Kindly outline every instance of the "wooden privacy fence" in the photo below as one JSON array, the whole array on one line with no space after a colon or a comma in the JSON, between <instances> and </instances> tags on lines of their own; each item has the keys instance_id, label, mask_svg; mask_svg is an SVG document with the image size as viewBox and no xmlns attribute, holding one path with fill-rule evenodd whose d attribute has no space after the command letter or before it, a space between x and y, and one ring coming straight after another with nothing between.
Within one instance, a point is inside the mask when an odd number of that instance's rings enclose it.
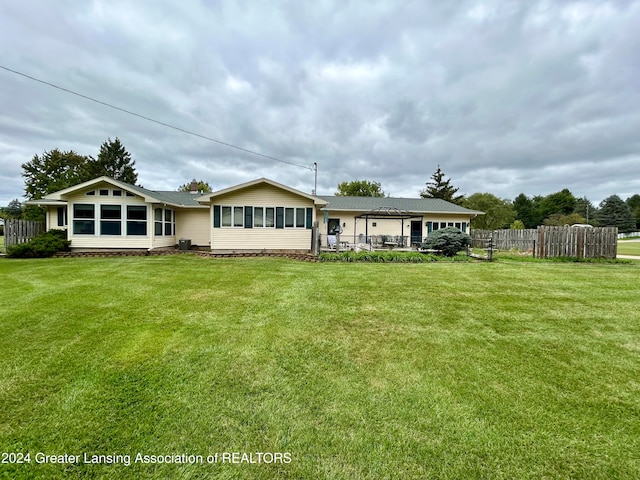
<instances>
[{"instance_id":1,"label":"wooden privacy fence","mask_svg":"<svg viewBox=\"0 0 640 480\"><path fill-rule=\"evenodd\" d=\"M498 230L494 231L478 230L471 230L472 247L486 248L490 237L492 240L493 248L499 250L507 250L514 249L531 252L535 256L541 258L564 257L589 258L615 258L617 254L617 227L588 228L572 227L541 226L536 229L514 230Z\"/></svg>"},{"instance_id":2,"label":"wooden privacy fence","mask_svg":"<svg viewBox=\"0 0 640 480\"><path fill-rule=\"evenodd\" d=\"M36 221L9 219L5 219L4 232L4 242L5 248L22 243L26 243L27 242L37 235L41 234L44 230L44 226L43 222Z\"/></svg>"}]
</instances>

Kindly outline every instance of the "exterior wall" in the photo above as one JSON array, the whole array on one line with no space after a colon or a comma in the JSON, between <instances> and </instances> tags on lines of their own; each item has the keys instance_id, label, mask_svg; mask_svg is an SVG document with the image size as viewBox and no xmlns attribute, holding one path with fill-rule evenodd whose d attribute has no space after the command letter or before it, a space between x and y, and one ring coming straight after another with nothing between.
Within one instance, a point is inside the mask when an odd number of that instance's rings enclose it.
<instances>
[{"instance_id":1,"label":"exterior wall","mask_svg":"<svg viewBox=\"0 0 640 480\"><path fill-rule=\"evenodd\" d=\"M212 212L210 220L212 242L211 247L213 251L251 251L274 250L294 250L307 251L311 249L311 234L312 230L305 227L291 228L255 227L251 228L222 226L214 227L214 210L216 206L246 207L244 206L259 207L311 208L312 216L312 221L316 221L316 211L313 200L295 194L268 184L258 184L251 187L212 198Z\"/></svg>"},{"instance_id":2,"label":"exterior wall","mask_svg":"<svg viewBox=\"0 0 640 480\"><path fill-rule=\"evenodd\" d=\"M176 211L176 240L183 238L191 240L192 246L210 246L210 209L181 209Z\"/></svg>"},{"instance_id":3,"label":"exterior wall","mask_svg":"<svg viewBox=\"0 0 640 480\"><path fill-rule=\"evenodd\" d=\"M98 185L81 192L75 193L66 198L68 202L67 212L68 232L68 238L71 242L71 249L98 249L102 248L115 249L125 249L129 248L142 249L153 248L153 207L145 202L142 198L137 196L133 197L129 196L123 191L121 197L116 197L111 193L115 188L110 185ZM100 205L122 205L122 235L100 235ZM95 205L94 214L95 234L79 234L74 232L74 204L91 204ZM126 205L145 206L147 222L146 235L126 235ZM100 187L109 190L109 196L99 196ZM96 195L88 196L85 192L94 190ZM57 214L56 208L50 208L53 213ZM53 220L57 223L57 216Z\"/></svg>"},{"instance_id":4,"label":"exterior wall","mask_svg":"<svg viewBox=\"0 0 640 480\"><path fill-rule=\"evenodd\" d=\"M58 225L58 208L61 206L48 206L46 210L45 226L45 230L56 229L67 230L67 225ZM66 208L66 206L62 208Z\"/></svg>"},{"instance_id":5,"label":"exterior wall","mask_svg":"<svg viewBox=\"0 0 640 480\"><path fill-rule=\"evenodd\" d=\"M423 239L429 234L427 222L445 223L449 226L466 223L466 230L469 231L470 216L465 214L422 214L418 214L415 218L399 219L381 219L369 218L368 222L363 218L355 219L363 212L347 211L329 211L327 219L339 219L342 230L340 237L341 241L352 243L360 243L364 242L365 235L372 236L378 235L393 236L402 236L411 237L411 221L421 221ZM320 210L318 214L320 219L319 224L319 230L322 246L327 246L328 222L324 222L324 212Z\"/></svg>"}]
</instances>

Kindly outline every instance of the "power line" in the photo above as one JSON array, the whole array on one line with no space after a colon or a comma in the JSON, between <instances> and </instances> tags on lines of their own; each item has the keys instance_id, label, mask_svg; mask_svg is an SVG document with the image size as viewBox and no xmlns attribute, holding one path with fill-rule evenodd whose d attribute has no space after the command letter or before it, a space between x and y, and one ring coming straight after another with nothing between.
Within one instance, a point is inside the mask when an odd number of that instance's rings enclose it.
<instances>
[{"instance_id":1,"label":"power line","mask_svg":"<svg viewBox=\"0 0 640 480\"><path fill-rule=\"evenodd\" d=\"M29 75L9 68L0 64L0 68L12 73L57 89L65 92L99 104L128 114L175 130L184 133L210 141L251 154L275 161L314 171L314 166L306 166L298 164L260 153L206 136L139 114L131 111L91 97L37 78Z\"/></svg>"}]
</instances>

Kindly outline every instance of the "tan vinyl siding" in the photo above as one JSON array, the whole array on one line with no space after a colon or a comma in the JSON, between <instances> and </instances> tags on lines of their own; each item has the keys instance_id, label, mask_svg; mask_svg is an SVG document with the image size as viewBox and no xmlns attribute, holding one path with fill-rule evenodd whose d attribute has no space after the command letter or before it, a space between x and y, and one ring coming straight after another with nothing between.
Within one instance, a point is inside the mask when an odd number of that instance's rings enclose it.
<instances>
[{"instance_id":1,"label":"tan vinyl siding","mask_svg":"<svg viewBox=\"0 0 640 480\"><path fill-rule=\"evenodd\" d=\"M176 211L176 240L183 238L191 240L191 245L204 246L209 246L210 242L210 222L211 214L209 209L182 209Z\"/></svg>"},{"instance_id":2,"label":"tan vinyl siding","mask_svg":"<svg viewBox=\"0 0 640 480\"><path fill-rule=\"evenodd\" d=\"M219 251L299 250L308 251L311 247L311 230L304 227L298 228L268 228L256 227L252 228L232 227L213 228L211 218L212 238L212 250ZM244 206L259 207L312 208L312 221L316 221L316 213L313 201L310 199L268 184L261 184L212 198L212 205L246 207Z\"/></svg>"},{"instance_id":3,"label":"tan vinyl siding","mask_svg":"<svg viewBox=\"0 0 640 480\"><path fill-rule=\"evenodd\" d=\"M214 250L223 250L240 251L249 250L253 251L260 250L310 250L311 246L311 229L270 229L262 228L251 229L231 228L220 228L216 229L213 247Z\"/></svg>"},{"instance_id":4,"label":"tan vinyl siding","mask_svg":"<svg viewBox=\"0 0 640 480\"><path fill-rule=\"evenodd\" d=\"M45 226L47 230L52 229L67 230L67 226L58 226L58 208L61 206L48 206L46 214L46 222ZM66 206L61 208L67 208Z\"/></svg>"}]
</instances>

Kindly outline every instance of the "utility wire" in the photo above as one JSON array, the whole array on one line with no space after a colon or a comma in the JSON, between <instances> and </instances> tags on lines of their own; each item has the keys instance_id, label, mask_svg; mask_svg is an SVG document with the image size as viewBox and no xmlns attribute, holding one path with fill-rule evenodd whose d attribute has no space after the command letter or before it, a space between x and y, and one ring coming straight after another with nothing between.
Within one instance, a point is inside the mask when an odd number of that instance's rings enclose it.
<instances>
[{"instance_id":1,"label":"utility wire","mask_svg":"<svg viewBox=\"0 0 640 480\"><path fill-rule=\"evenodd\" d=\"M0 68L15 74L46 85L71 94L102 105L128 114L178 131L232 148L254 155L275 161L314 171L314 166L306 166L298 164L260 153L206 136L139 114L94 98L74 91L17 71L4 66L0 64Z\"/></svg>"}]
</instances>

